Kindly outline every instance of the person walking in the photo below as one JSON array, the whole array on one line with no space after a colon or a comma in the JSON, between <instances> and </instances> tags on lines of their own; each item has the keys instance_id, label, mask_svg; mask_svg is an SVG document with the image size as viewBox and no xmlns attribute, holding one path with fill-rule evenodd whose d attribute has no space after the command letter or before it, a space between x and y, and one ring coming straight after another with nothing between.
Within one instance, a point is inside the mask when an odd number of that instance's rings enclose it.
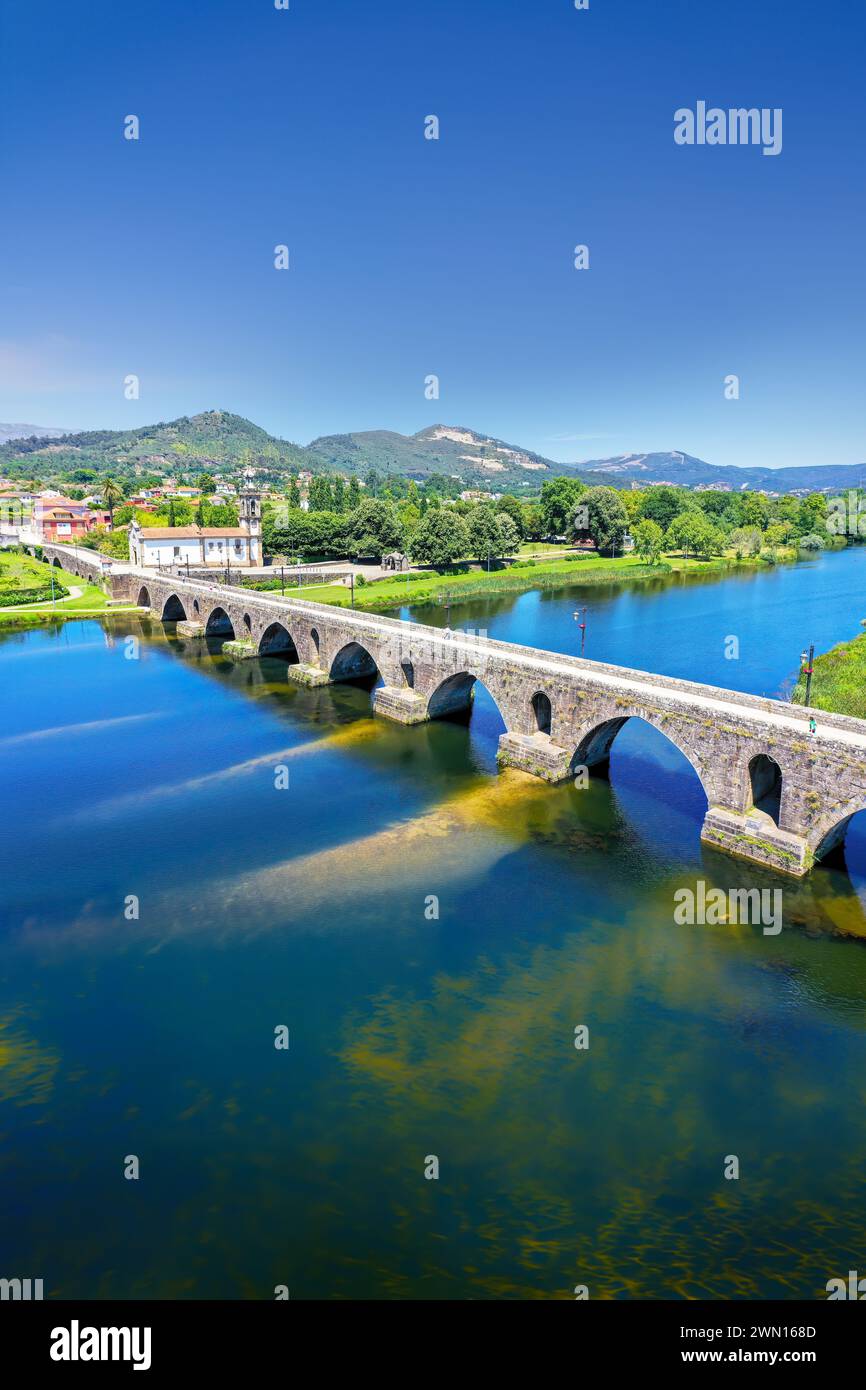
<instances>
[{"instance_id":1,"label":"person walking","mask_svg":"<svg viewBox=\"0 0 866 1390\"><path fill-rule=\"evenodd\" d=\"M816 731L816 722L813 716L810 716L809 721L809 729L810 735L815 735Z\"/></svg>"}]
</instances>

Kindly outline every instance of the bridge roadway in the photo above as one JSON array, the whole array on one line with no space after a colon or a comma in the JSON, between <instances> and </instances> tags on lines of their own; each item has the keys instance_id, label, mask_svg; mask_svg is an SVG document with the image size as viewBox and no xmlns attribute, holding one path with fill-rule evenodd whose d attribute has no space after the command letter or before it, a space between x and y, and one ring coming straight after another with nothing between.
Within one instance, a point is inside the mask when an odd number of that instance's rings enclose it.
<instances>
[{"instance_id":1,"label":"bridge roadway","mask_svg":"<svg viewBox=\"0 0 866 1390\"><path fill-rule=\"evenodd\" d=\"M374 708L377 715L413 724L469 708L475 681L482 681L496 702L506 728L499 742L498 762L553 782L582 777L581 769L605 769L614 738L629 718L638 718L660 730L685 755L697 773L708 802L701 838L715 848L793 875L802 875L841 842L851 817L866 806L866 721L817 711L818 732L809 734L809 712L801 706L491 639L484 634L446 629L120 565L108 577L115 596L139 603L161 621L176 624L179 638L220 642L225 656L240 661L268 653L286 657L288 678L306 686L375 676ZM66 547L44 546L45 557L78 574L87 562L74 560Z\"/></svg>"}]
</instances>

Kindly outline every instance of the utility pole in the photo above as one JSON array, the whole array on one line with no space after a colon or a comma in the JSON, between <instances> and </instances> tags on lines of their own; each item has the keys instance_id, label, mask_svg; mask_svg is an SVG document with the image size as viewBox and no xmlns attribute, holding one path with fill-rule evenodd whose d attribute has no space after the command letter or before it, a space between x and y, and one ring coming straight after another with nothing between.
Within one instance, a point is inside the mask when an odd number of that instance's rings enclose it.
<instances>
[{"instance_id":1,"label":"utility pole","mask_svg":"<svg viewBox=\"0 0 866 1390\"><path fill-rule=\"evenodd\" d=\"M574 611L574 620L577 622L581 632L581 657L583 658L585 649L586 627L586 621L587 609L585 606L582 611L583 619L581 622L581 610Z\"/></svg>"},{"instance_id":2,"label":"utility pole","mask_svg":"<svg viewBox=\"0 0 866 1390\"><path fill-rule=\"evenodd\" d=\"M281 592L282 596L285 596L285 583L284 566L281 566L280 572L281 574Z\"/></svg>"},{"instance_id":3,"label":"utility pole","mask_svg":"<svg viewBox=\"0 0 866 1390\"><path fill-rule=\"evenodd\" d=\"M808 655L805 649L801 654L801 661L802 665L801 674L805 674L806 678L806 690L804 703L807 708L810 704L811 696L811 687L813 672L814 642L809 647Z\"/></svg>"}]
</instances>

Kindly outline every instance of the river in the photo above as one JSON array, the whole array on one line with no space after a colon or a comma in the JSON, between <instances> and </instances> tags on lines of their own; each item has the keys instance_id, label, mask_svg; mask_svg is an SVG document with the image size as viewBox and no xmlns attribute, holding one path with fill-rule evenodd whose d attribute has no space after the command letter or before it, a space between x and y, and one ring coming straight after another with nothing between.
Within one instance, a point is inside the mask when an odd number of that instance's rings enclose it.
<instances>
[{"instance_id":1,"label":"river","mask_svg":"<svg viewBox=\"0 0 866 1390\"><path fill-rule=\"evenodd\" d=\"M194 1298L335 1298L571 1299L580 1284L595 1298L823 1298L827 1280L865 1266L866 1193L860 1169L866 1138L866 928L866 815L851 824L844 861L798 882L764 876L784 891L784 930L674 924L673 893L684 885L746 886L755 870L700 846L704 799L694 771L661 734L631 721L615 742L609 780L552 788L515 773L494 775L498 711L480 687L471 719L406 728L371 718L369 691L354 686L296 689L274 658L236 665L148 620L118 616L0 637L0 751L6 813L0 843L3 924L0 936L0 1276L43 1278L47 1298ZM569 653L580 650L575 610L588 606L586 656L753 692L784 694L810 641L820 650L855 633L865 612L866 547L766 571L509 595L450 608L450 625ZM444 624L439 606L410 616ZM590 1047L573 1046L582 1024Z\"/></svg>"}]
</instances>

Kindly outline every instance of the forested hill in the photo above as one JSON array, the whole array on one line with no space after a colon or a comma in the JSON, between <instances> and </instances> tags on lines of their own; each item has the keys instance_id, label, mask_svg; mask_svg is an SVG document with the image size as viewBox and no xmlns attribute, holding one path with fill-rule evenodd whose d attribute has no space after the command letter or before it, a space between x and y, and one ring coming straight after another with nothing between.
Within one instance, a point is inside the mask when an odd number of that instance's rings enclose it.
<instances>
[{"instance_id":1,"label":"forested hill","mask_svg":"<svg viewBox=\"0 0 866 1390\"><path fill-rule=\"evenodd\" d=\"M15 477L40 478L73 477L78 469L100 478L108 476L191 475L224 471L234 476L245 463L250 461L265 480L272 474L274 481L310 464L307 451L298 445L274 437L245 418L217 410L133 430L82 432L48 440L44 438L15 439L0 446L0 473Z\"/></svg>"},{"instance_id":2,"label":"forested hill","mask_svg":"<svg viewBox=\"0 0 866 1390\"><path fill-rule=\"evenodd\" d=\"M628 454L573 463L557 463L532 451L463 426L432 425L410 436L383 429L320 437L305 446L275 437L245 418L219 409L192 416L126 431L89 431L55 437L15 438L0 445L0 474L20 480L85 484L110 476L140 485L147 479L171 476L193 481L202 473L236 476L246 462L255 467L258 483L284 489L290 474L306 468L315 474L340 473L366 479L370 472L421 482L437 473L457 480L465 488L527 496L537 495L544 481L557 476L575 477L587 483L623 487L664 482L688 488L712 487L735 492L749 488L779 492L827 492L865 485L866 465L823 463L777 469L713 465L681 451Z\"/></svg>"},{"instance_id":3,"label":"forested hill","mask_svg":"<svg viewBox=\"0 0 866 1390\"><path fill-rule=\"evenodd\" d=\"M280 486L290 474L304 467L314 473L344 473L365 478L370 471L421 480L439 472L459 478L466 487L537 492L543 479L560 474L591 477L572 465L558 465L532 452L462 427L434 426L408 437L392 431L372 431L319 438L305 447L275 437L243 417L217 410L133 430L80 432L55 438L18 438L0 446L0 473L16 478L86 482L110 475L130 479L171 474L194 478L197 473L235 473L247 461L253 465L260 481Z\"/></svg>"}]
</instances>

